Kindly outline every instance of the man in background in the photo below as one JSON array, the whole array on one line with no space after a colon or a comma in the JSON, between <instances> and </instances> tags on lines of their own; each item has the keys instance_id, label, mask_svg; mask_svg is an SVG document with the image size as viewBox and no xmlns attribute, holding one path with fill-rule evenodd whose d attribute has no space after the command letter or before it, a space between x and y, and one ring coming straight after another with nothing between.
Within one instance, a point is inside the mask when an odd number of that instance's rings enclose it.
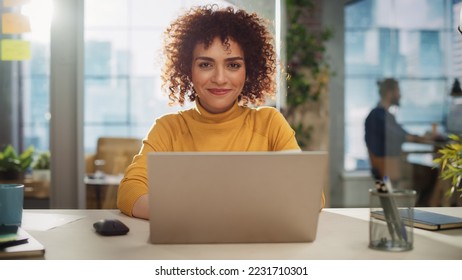
<instances>
[{"instance_id":1,"label":"man in background","mask_svg":"<svg viewBox=\"0 0 462 280\"><path fill-rule=\"evenodd\" d=\"M434 140L437 137L431 135L423 137L408 133L396 120L393 114L389 112L390 107L395 106L399 106L401 95L398 81L392 78L387 78L378 82L380 100L375 108L368 115L365 122L365 140L371 163L371 171L374 178L381 180L385 175L390 177L394 181L400 181L403 177L403 165L401 145L405 142L410 142L427 143Z\"/></svg>"}]
</instances>

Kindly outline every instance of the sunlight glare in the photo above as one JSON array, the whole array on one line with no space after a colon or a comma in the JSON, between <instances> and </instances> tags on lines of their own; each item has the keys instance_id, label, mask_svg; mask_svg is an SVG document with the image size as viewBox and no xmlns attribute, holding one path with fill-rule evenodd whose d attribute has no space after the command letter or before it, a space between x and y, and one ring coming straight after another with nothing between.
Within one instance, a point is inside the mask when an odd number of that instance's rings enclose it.
<instances>
[{"instance_id":1,"label":"sunlight glare","mask_svg":"<svg viewBox=\"0 0 462 280\"><path fill-rule=\"evenodd\" d=\"M21 13L29 18L31 28L31 32L28 37L29 37L34 41L49 41L53 9L52 0L30 0L26 5L22 6Z\"/></svg>"}]
</instances>

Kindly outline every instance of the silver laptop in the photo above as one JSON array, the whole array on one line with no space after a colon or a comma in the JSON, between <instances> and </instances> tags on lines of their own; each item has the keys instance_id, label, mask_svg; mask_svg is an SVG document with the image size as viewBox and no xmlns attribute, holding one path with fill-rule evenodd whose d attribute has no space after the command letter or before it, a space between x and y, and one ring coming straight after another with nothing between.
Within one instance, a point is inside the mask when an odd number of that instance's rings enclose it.
<instances>
[{"instance_id":1,"label":"silver laptop","mask_svg":"<svg viewBox=\"0 0 462 280\"><path fill-rule=\"evenodd\" d=\"M322 192L327 174L327 152L204 152L172 153L152 153L148 155L148 169L150 220L150 241L155 244L220 243L295 242L310 242L315 241L322 196Z\"/></svg>"}]
</instances>

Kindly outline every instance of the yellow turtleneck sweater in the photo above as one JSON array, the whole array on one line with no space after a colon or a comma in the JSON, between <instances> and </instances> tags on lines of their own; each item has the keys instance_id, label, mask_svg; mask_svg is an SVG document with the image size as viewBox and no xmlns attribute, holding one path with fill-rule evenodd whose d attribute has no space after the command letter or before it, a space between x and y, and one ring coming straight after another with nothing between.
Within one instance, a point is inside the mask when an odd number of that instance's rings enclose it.
<instances>
[{"instance_id":1,"label":"yellow turtleneck sweater","mask_svg":"<svg viewBox=\"0 0 462 280\"><path fill-rule=\"evenodd\" d=\"M149 132L143 143L140 153L134 157L132 164L128 167L118 189L117 205L120 210L127 215L132 216L132 208L137 199L148 192L147 177L147 154L151 152L190 151L267 151L300 150L295 138L295 133L280 112L271 107L262 107L254 109L239 106L236 102L232 108L226 112L218 114L212 114L208 112L197 102L195 108L164 116L159 118Z\"/></svg>"}]
</instances>

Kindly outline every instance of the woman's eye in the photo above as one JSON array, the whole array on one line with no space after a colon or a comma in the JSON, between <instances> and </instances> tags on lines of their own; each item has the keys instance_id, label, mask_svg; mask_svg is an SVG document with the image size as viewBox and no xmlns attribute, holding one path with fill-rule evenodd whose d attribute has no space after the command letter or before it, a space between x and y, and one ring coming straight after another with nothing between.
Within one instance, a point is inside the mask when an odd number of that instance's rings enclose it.
<instances>
[{"instance_id":1,"label":"woman's eye","mask_svg":"<svg viewBox=\"0 0 462 280\"><path fill-rule=\"evenodd\" d=\"M198 64L199 68L204 68L204 69L212 67L212 64L208 62L201 62Z\"/></svg>"},{"instance_id":2,"label":"woman's eye","mask_svg":"<svg viewBox=\"0 0 462 280\"><path fill-rule=\"evenodd\" d=\"M240 68L241 68L242 65L239 63L231 63L227 66L231 69L235 69L236 70Z\"/></svg>"}]
</instances>

